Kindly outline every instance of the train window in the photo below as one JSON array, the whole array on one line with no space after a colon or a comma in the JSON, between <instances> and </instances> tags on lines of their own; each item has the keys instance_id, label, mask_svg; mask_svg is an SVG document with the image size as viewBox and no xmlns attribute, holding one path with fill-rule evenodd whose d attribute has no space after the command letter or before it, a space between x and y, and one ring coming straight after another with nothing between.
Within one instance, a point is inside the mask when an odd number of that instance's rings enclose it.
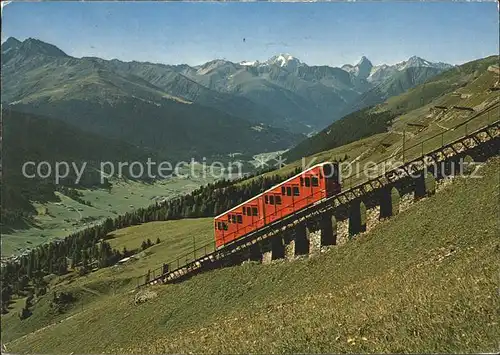
<instances>
[{"instance_id":1,"label":"train window","mask_svg":"<svg viewBox=\"0 0 500 355\"><path fill-rule=\"evenodd\" d=\"M219 222L217 224L218 230L222 230L223 229L223 225L222 227L223 223Z\"/></svg>"},{"instance_id":2,"label":"train window","mask_svg":"<svg viewBox=\"0 0 500 355\"><path fill-rule=\"evenodd\" d=\"M281 192L283 196L284 195L286 194L286 189L283 185L281 188Z\"/></svg>"},{"instance_id":3,"label":"train window","mask_svg":"<svg viewBox=\"0 0 500 355\"><path fill-rule=\"evenodd\" d=\"M295 196L299 196L300 194L299 188L296 186L294 186L293 189L293 195Z\"/></svg>"},{"instance_id":4,"label":"train window","mask_svg":"<svg viewBox=\"0 0 500 355\"><path fill-rule=\"evenodd\" d=\"M267 195L265 197L265 204L269 204L269 199Z\"/></svg>"},{"instance_id":5,"label":"train window","mask_svg":"<svg viewBox=\"0 0 500 355\"><path fill-rule=\"evenodd\" d=\"M236 223L236 216L234 215L231 216L231 221L232 223Z\"/></svg>"},{"instance_id":6,"label":"train window","mask_svg":"<svg viewBox=\"0 0 500 355\"><path fill-rule=\"evenodd\" d=\"M243 212L243 215L246 215L246 208L244 207L242 208Z\"/></svg>"},{"instance_id":7,"label":"train window","mask_svg":"<svg viewBox=\"0 0 500 355\"><path fill-rule=\"evenodd\" d=\"M252 212L250 207L247 207L247 215L250 216L252 215Z\"/></svg>"},{"instance_id":8,"label":"train window","mask_svg":"<svg viewBox=\"0 0 500 355\"><path fill-rule=\"evenodd\" d=\"M307 177L305 179L305 185L306 187L310 187L311 186L310 179L311 178Z\"/></svg>"},{"instance_id":9,"label":"train window","mask_svg":"<svg viewBox=\"0 0 500 355\"><path fill-rule=\"evenodd\" d=\"M237 223L242 224L242 215L237 215Z\"/></svg>"},{"instance_id":10,"label":"train window","mask_svg":"<svg viewBox=\"0 0 500 355\"><path fill-rule=\"evenodd\" d=\"M312 182L312 186L319 186L319 181L317 177L312 177L311 182Z\"/></svg>"},{"instance_id":11,"label":"train window","mask_svg":"<svg viewBox=\"0 0 500 355\"><path fill-rule=\"evenodd\" d=\"M252 207L252 215L254 216L258 216L258 209L256 207Z\"/></svg>"},{"instance_id":12,"label":"train window","mask_svg":"<svg viewBox=\"0 0 500 355\"><path fill-rule=\"evenodd\" d=\"M292 192L291 187L286 187L287 193L286 192L287 196L291 196L292 194Z\"/></svg>"},{"instance_id":13,"label":"train window","mask_svg":"<svg viewBox=\"0 0 500 355\"><path fill-rule=\"evenodd\" d=\"M269 195L269 201L271 205L274 205L275 204L274 197L272 194L270 197Z\"/></svg>"},{"instance_id":14,"label":"train window","mask_svg":"<svg viewBox=\"0 0 500 355\"><path fill-rule=\"evenodd\" d=\"M226 232L228 229L228 225L227 224L223 222L223 228Z\"/></svg>"},{"instance_id":15,"label":"train window","mask_svg":"<svg viewBox=\"0 0 500 355\"><path fill-rule=\"evenodd\" d=\"M304 186L304 178L302 177L300 177L300 186Z\"/></svg>"},{"instance_id":16,"label":"train window","mask_svg":"<svg viewBox=\"0 0 500 355\"><path fill-rule=\"evenodd\" d=\"M275 199L276 205L281 205L282 203L281 196L277 196L279 195L275 196Z\"/></svg>"},{"instance_id":17,"label":"train window","mask_svg":"<svg viewBox=\"0 0 500 355\"><path fill-rule=\"evenodd\" d=\"M228 214L228 219L227 217L228 223L231 223L231 216L232 215Z\"/></svg>"}]
</instances>

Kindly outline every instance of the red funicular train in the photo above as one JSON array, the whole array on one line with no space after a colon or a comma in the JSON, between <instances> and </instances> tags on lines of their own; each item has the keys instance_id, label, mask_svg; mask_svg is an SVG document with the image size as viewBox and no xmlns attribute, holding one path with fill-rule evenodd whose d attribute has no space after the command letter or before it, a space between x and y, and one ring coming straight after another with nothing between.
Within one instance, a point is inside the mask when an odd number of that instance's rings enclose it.
<instances>
[{"instance_id":1,"label":"red funicular train","mask_svg":"<svg viewBox=\"0 0 500 355\"><path fill-rule=\"evenodd\" d=\"M215 237L216 247L219 248L253 231L324 199L340 192L341 188L340 184L338 163L325 162L314 166L298 174L237 206L215 217Z\"/></svg>"}]
</instances>

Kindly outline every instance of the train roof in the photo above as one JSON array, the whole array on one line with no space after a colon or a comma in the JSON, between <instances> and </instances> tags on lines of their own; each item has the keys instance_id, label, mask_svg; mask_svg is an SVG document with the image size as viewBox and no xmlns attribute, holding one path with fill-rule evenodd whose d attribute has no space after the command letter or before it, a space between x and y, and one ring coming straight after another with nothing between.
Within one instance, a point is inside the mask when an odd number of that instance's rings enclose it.
<instances>
[{"instance_id":1,"label":"train roof","mask_svg":"<svg viewBox=\"0 0 500 355\"><path fill-rule=\"evenodd\" d=\"M274 189L278 186L286 183L290 181L315 168L327 164L333 164L330 162L324 162L317 164L303 171L302 171L295 175L282 182L275 185L261 193L251 198L232 208L222 213L215 217L213 218L216 219L236 209L257 198L269 192Z\"/></svg>"}]
</instances>

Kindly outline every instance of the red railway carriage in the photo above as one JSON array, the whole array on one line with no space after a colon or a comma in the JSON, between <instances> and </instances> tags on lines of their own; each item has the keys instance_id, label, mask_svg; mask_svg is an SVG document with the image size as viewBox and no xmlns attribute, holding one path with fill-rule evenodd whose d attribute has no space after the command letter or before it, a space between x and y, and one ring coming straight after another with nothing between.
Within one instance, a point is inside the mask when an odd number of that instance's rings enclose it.
<instances>
[{"instance_id":1,"label":"red railway carriage","mask_svg":"<svg viewBox=\"0 0 500 355\"><path fill-rule=\"evenodd\" d=\"M215 217L215 240L217 249L237 239L266 225L315 203L325 198L339 193L341 189L340 184L338 164L326 162L314 166L296 175L231 209Z\"/></svg>"}]
</instances>

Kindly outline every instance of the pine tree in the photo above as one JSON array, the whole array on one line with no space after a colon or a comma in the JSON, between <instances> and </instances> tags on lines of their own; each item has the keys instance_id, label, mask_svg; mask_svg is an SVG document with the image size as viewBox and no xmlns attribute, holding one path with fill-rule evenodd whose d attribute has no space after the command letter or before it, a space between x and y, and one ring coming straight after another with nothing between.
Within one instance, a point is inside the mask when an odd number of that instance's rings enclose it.
<instances>
[{"instance_id":1,"label":"pine tree","mask_svg":"<svg viewBox=\"0 0 500 355\"><path fill-rule=\"evenodd\" d=\"M104 228L105 234L109 233L110 232L114 229L114 224L112 219L111 218L107 218L104 223Z\"/></svg>"},{"instance_id":2,"label":"pine tree","mask_svg":"<svg viewBox=\"0 0 500 355\"><path fill-rule=\"evenodd\" d=\"M109 260L112 254L112 251L110 246L108 242L103 241L100 245L99 258L99 267L102 268L109 266Z\"/></svg>"},{"instance_id":3,"label":"pine tree","mask_svg":"<svg viewBox=\"0 0 500 355\"><path fill-rule=\"evenodd\" d=\"M81 269L83 273L86 273L89 269L89 260L88 251L86 250L84 250L82 254L82 267Z\"/></svg>"},{"instance_id":4,"label":"pine tree","mask_svg":"<svg viewBox=\"0 0 500 355\"><path fill-rule=\"evenodd\" d=\"M71 268L75 269L74 268L81 262L81 253L80 249L75 249L72 255L71 262Z\"/></svg>"},{"instance_id":5,"label":"pine tree","mask_svg":"<svg viewBox=\"0 0 500 355\"><path fill-rule=\"evenodd\" d=\"M66 257L64 256L59 259L58 266L57 270L59 275L63 275L67 273L68 266Z\"/></svg>"},{"instance_id":6,"label":"pine tree","mask_svg":"<svg viewBox=\"0 0 500 355\"><path fill-rule=\"evenodd\" d=\"M28 260L26 268L27 271L27 275L29 279L30 277L31 279L34 268L34 254L32 251L29 256L28 254Z\"/></svg>"}]
</instances>

